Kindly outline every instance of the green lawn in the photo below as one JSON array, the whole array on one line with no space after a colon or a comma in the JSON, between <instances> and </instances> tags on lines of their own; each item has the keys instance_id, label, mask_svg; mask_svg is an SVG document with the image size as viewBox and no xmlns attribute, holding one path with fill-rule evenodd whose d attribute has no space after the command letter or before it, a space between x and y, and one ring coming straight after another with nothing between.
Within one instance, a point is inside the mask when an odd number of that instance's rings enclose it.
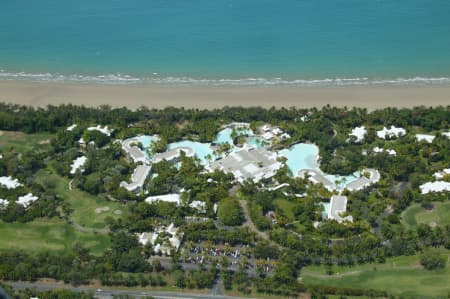
<instances>
[{"instance_id":1,"label":"green lawn","mask_svg":"<svg viewBox=\"0 0 450 299\"><path fill-rule=\"evenodd\" d=\"M82 233L60 219L39 219L26 223L5 223L0 220L0 250L5 251L11 249L20 249L28 251L37 252L47 250L65 251L70 250L74 243L78 242L91 249L92 254L102 254L109 245L109 236L92 233Z\"/></svg>"},{"instance_id":2,"label":"green lawn","mask_svg":"<svg viewBox=\"0 0 450 299\"><path fill-rule=\"evenodd\" d=\"M400 295L408 295L423 298L446 298L450 289L450 265L448 262L445 269L432 271L424 270L419 263L419 255L414 256L399 257L388 259L385 264L372 264L350 267L341 267L335 266L333 269L334 275L326 275L324 267L312 266L305 267L301 272L302 281L307 285L325 285L365 289L386 290L389 294ZM442 254L449 259L450 251L446 250L442 250Z\"/></svg>"},{"instance_id":3,"label":"green lawn","mask_svg":"<svg viewBox=\"0 0 450 299\"><path fill-rule=\"evenodd\" d=\"M55 135L48 133L44 133L26 134L21 132L5 131L0 131L0 148L8 149L12 147L19 151L29 150L37 144L45 144L49 142L50 138Z\"/></svg>"},{"instance_id":4,"label":"green lawn","mask_svg":"<svg viewBox=\"0 0 450 299\"><path fill-rule=\"evenodd\" d=\"M296 204L288 200L280 198L279 198L274 201L274 203L275 207L279 209L290 222L295 221L295 217L293 212L293 208L295 205Z\"/></svg>"},{"instance_id":5,"label":"green lawn","mask_svg":"<svg viewBox=\"0 0 450 299\"><path fill-rule=\"evenodd\" d=\"M99 229L106 227L104 220L107 216L109 216L116 218L125 216L128 212L126 205L116 202L109 201L98 196L94 196L75 188L69 191L69 179L60 176L52 173L48 170L43 170L37 173L37 180L48 180L55 184L55 187L57 194L62 196L69 204L73 211L70 217L72 221L84 227Z\"/></svg>"},{"instance_id":6,"label":"green lawn","mask_svg":"<svg viewBox=\"0 0 450 299\"><path fill-rule=\"evenodd\" d=\"M402 223L407 227L412 228L417 226L422 223L428 224L434 222L440 226L450 225L450 202L434 202L434 208L430 211L425 209L418 204L413 205L406 210L402 214Z\"/></svg>"}]
</instances>

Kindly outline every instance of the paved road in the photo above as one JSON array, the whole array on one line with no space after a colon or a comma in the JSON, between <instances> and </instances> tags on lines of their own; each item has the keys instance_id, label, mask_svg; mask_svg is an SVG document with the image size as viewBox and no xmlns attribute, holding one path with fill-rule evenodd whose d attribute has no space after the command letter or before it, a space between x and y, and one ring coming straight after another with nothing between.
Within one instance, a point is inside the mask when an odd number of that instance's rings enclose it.
<instances>
[{"instance_id":1,"label":"paved road","mask_svg":"<svg viewBox=\"0 0 450 299\"><path fill-rule=\"evenodd\" d=\"M40 291L65 288L78 292L95 292L96 297L100 299L110 299L114 295L122 295L127 294L138 298L142 298L147 296L151 296L155 298L166 299L236 299L253 299L248 297L245 298L228 296L215 294L194 294L178 292L153 291L149 290L142 291L110 289L108 288L97 292L97 288L84 286L76 287L69 285L22 282L7 282L7 284L16 289L20 289L35 288Z\"/></svg>"}]
</instances>

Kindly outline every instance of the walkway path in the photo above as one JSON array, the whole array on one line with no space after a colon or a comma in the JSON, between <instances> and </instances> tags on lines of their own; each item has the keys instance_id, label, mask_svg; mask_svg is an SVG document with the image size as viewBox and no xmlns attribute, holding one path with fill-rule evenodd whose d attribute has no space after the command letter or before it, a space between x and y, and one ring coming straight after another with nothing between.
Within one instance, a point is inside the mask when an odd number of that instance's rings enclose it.
<instances>
[{"instance_id":1,"label":"walkway path","mask_svg":"<svg viewBox=\"0 0 450 299\"><path fill-rule=\"evenodd\" d=\"M245 219L245 221L243 225L245 227L247 227L254 232L261 238L265 240L269 240L269 237L267 233L265 232L259 231L252 221L249 215L247 203L245 200L239 200L239 203L243 211Z\"/></svg>"}]
</instances>

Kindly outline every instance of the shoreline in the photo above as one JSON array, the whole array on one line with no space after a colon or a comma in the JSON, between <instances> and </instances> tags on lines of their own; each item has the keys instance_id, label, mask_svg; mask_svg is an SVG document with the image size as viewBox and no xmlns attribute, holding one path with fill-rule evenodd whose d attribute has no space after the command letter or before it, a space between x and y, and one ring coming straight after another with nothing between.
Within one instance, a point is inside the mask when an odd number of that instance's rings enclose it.
<instances>
[{"instance_id":1,"label":"shoreline","mask_svg":"<svg viewBox=\"0 0 450 299\"><path fill-rule=\"evenodd\" d=\"M260 106L266 108L274 107L319 108L328 105L338 107L360 107L372 110L389 107L410 108L417 106L445 106L450 105L450 86L445 85L431 86L350 86L336 87L332 86L308 87L278 86L186 86L164 85L109 85L86 83L61 83L0 80L0 102L39 107L50 105L70 104L97 107L103 105L109 105L113 107L126 107L130 109L136 109L142 106L161 109L169 106L189 108L208 109L221 108L225 106L234 106L251 107Z\"/></svg>"}]
</instances>

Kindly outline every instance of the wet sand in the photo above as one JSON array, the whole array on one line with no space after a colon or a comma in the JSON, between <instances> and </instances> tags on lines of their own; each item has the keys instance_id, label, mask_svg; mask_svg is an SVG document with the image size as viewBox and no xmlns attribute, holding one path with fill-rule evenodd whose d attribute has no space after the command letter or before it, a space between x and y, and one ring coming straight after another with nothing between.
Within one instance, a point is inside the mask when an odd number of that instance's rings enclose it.
<instances>
[{"instance_id":1,"label":"wet sand","mask_svg":"<svg viewBox=\"0 0 450 299\"><path fill-rule=\"evenodd\" d=\"M163 108L169 106L190 108L209 109L227 106L238 106L249 107L253 106L270 107L296 107L300 108L321 107L327 104L338 107L364 107L370 110L387 107L402 107L450 105L450 86L365 86L331 87L221 87L148 85L144 86L120 85L107 85L11 81L0 81L0 102L4 102L39 107L44 107L50 104L55 105L71 103L77 105L93 106L108 105L115 107L127 107L132 110L144 105L150 108Z\"/></svg>"}]
</instances>

